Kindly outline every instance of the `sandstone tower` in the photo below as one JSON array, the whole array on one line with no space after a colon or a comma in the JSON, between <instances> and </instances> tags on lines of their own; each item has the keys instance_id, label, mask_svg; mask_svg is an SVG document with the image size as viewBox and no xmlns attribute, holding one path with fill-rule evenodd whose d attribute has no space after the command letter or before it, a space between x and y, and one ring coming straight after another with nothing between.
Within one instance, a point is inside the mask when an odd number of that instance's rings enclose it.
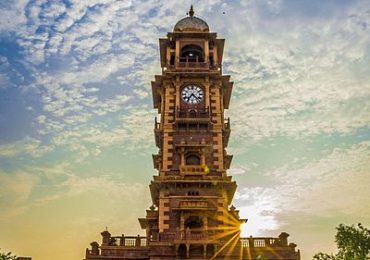
<instances>
[{"instance_id":1,"label":"sandstone tower","mask_svg":"<svg viewBox=\"0 0 370 260\"><path fill-rule=\"evenodd\" d=\"M239 217L238 211L231 204L237 185L227 173L233 157L226 152L230 134L230 120L224 117L224 110L229 108L230 99L233 86L229 75L222 75L222 61L225 40L218 38L216 33L210 32L208 24L203 20L195 16L192 6L187 17L181 19L167 37L159 40L162 75L157 75L152 83L152 94L154 107L158 112L154 127L155 142L159 153L153 156L153 163L158 172L149 185L153 204L147 211L145 218L139 218L140 225L146 232L146 236L113 236L107 231L102 232L102 243L93 242L90 249L86 249L86 260L111 259L228 259L300 259L300 253L295 250L296 244L288 244L288 233L281 233L278 238L240 238L240 224L248 221Z\"/></svg>"}]
</instances>

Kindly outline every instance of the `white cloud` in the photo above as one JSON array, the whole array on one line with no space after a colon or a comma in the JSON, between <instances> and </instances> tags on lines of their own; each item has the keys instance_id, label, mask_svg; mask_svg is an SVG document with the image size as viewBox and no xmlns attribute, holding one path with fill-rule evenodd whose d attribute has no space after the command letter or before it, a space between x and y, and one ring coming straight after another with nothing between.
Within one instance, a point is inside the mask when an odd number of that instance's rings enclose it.
<instances>
[{"instance_id":1,"label":"white cloud","mask_svg":"<svg viewBox=\"0 0 370 260\"><path fill-rule=\"evenodd\" d=\"M228 172L229 175L242 175L246 173L246 169L242 168L231 168Z\"/></svg>"},{"instance_id":2,"label":"white cloud","mask_svg":"<svg viewBox=\"0 0 370 260\"><path fill-rule=\"evenodd\" d=\"M35 187L40 181L38 176L33 175L23 171L12 172L11 174L0 170L0 205L3 210L0 219L5 219L20 214L24 213L28 208L28 201L31 194Z\"/></svg>"},{"instance_id":3,"label":"white cloud","mask_svg":"<svg viewBox=\"0 0 370 260\"><path fill-rule=\"evenodd\" d=\"M272 187L247 187L241 188L235 197L235 202L241 211L241 216L246 217L251 219L250 223L245 226L246 230L254 234L260 234L262 230L266 231L278 229L285 224L283 221L293 214L307 214L312 216L331 217L343 218L344 216L351 215L359 218L363 218L369 216L370 212L367 206L370 194L366 180L370 177L370 142L363 142L347 148L336 148L327 156L316 161L309 162L300 167L290 164L265 173L265 177L271 178L279 183Z\"/></svg>"},{"instance_id":4,"label":"white cloud","mask_svg":"<svg viewBox=\"0 0 370 260\"><path fill-rule=\"evenodd\" d=\"M277 216L281 211L279 196L279 192L272 188L253 187L255 188L244 188L237 193L234 199L238 209L240 213L241 218L245 218L248 219L247 223L242 227L242 231L241 235L245 237L250 235L255 236L261 236L262 234L266 235L266 232L271 232L276 230L280 227L282 223L277 218Z\"/></svg>"},{"instance_id":5,"label":"white cloud","mask_svg":"<svg viewBox=\"0 0 370 260\"><path fill-rule=\"evenodd\" d=\"M248 9L232 9L233 16L225 16L222 22L229 25L225 30L227 41L225 57L226 69L232 76L235 82L230 114L235 132L233 137L241 140L245 138L258 140L283 135L298 137L310 135L338 133L349 134L361 127L368 127L370 123L370 107L365 100L370 98L369 74L364 71L370 65L368 45L370 39L368 31L369 17L363 2L355 1L346 9L335 9L325 6L334 15L326 17L296 17L293 10L283 18L277 14L267 19L263 16L253 16L258 12L262 12L258 1L250 1ZM282 12L288 2L280 1L274 8L268 7L265 12ZM245 26L236 26L243 21L230 18L235 15L246 18ZM267 6L264 1L261 6ZM241 15L246 12L251 15Z\"/></svg>"},{"instance_id":6,"label":"white cloud","mask_svg":"<svg viewBox=\"0 0 370 260\"><path fill-rule=\"evenodd\" d=\"M53 145L42 144L39 140L33 138L27 137L23 139L9 144L0 145L0 156L3 157L13 157L19 155L25 154L35 158L37 158L41 157L54 149Z\"/></svg>"},{"instance_id":7,"label":"white cloud","mask_svg":"<svg viewBox=\"0 0 370 260\"><path fill-rule=\"evenodd\" d=\"M27 19L25 15L24 10L27 4L28 4L28 0L20 0L16 1L9 1L6 3L2 3L4 8L0 8L0 16L2 20L0 24L0 33L6 33L10 31L22 31L26 29L25 26Z\"/></svg>"},{"instance_id":8,"label":"white cloud","mask_svg":"<svg viewBox=\"0 0 370 260\"><path fill-rule=\"evenodd\" d=\"M34 128L38 137L26 138L12 144L0 145L0 155L6 159L30 154L32 161L24 161L23 170L0 173L0 185L7 185L0 192L0 200L12 209L13 215L19 214L33 206L93 193L112 197L118 201L127 201L126 210L134 202L126 199L134 194L138 197L148 190L145 185L114 181L109 175L97 177L70 171L76 163L85 162L111 149L119 148L122 153L130 152L150 154L155 149L152 129L155 111L151 109L150 84L154 74L160 73L157 38L165 36L179 18L184 16L189 7L189 1L159 2L155 0L135 1L102 0L76 1L67 6L60 1L19 1L10 1L0 11L0 33L17 47L15 60L2 57L0 71L0 89L23 84L24 102L30 98L34 104L27 104L35 115ZM257 0L225 3L215 0L195 3L196 14L205 17L211 28L226 39L224 71L230 73L235 84L229 115L232 123L232 140L236 140L238 153L244 154L251 142L264 142L280 136L296 139L307 137L336 134L347 136L370 126L369 43L369 4L365 1L325 2L314 0L297 5L294 1L263 1ZM312 162L292 162L264 173L263 177L272 179L276 186L241 187L235 200L242 217L249 218L245 235L274 233L284 225L291 213L325 216L351 214L358 216L370 215L366 200L369 196L366 185L369 174L369 144L364 142L348 148L334 149L331 154ZM52 151L60 158L67 156L71 164L32 168L26 166ZM229 173L247 179L246 172L258 170L252 159L246 166L232 168ZM50 181L54 190L33 198L42 179L43 186ZM28 82L24 82L20 70L25 70ZM7 197L7 192L13 193L15 197Z\"/></svg>"}]
</instances>

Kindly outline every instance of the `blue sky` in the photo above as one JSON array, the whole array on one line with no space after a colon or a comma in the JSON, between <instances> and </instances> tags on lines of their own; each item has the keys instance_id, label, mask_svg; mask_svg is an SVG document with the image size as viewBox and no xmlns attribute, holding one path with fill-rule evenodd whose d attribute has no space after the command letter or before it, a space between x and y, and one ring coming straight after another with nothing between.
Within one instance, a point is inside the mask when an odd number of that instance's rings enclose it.
<instances>
[{"instance_id":1,"label":"blue sky","mask_svg":"<svg viewBox=\"0 0 370 260\"><path fill-rule=\"evenodd\" d=\"M370 225L370 216L368 180L370 175L370 2L363 0L295 0L202 1L116 0L63 1L4 0L0 4L0 209L0 247L11 250L20 255L32 255L35 259L48 260L55 252L61 256L52 259L81 259L85 248L91 241L99 239L99 232L108 226L112 233L140 233L137 217L142 217L150 202L148 184L154 172L150 155L156 151L152 129L156 112L152 107L150 84L155 74L160 74L158 42L186 13L191 3L195 6L196 15L206 20L214 32L226 39L223 69L235 82L230 108L227 114L231 119L232 133L228 151L234 155L231 173L239 184L234 203L249 220L243 235L277 235L283 230L289 232L307 259L320 250L329 251L334 249L333 236L338 223Z\"/></svg>"}]
</instances>

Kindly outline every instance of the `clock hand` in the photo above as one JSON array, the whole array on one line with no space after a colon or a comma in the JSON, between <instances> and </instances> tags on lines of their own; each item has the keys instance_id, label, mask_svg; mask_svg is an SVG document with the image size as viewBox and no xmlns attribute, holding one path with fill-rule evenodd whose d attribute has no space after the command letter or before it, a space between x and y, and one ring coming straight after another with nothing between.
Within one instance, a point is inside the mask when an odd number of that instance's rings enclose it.
<instances>
[{"instance_id":1,"label":"clock hand","mask_svg":"<svg viewBox=\"0 0 370 260\"><path fill-rule=\"evenodd\" d=\"M193 96L197 101L198 99L198 97L192 93L190 96L190 97Z\"/></svg>"}]
</instances>

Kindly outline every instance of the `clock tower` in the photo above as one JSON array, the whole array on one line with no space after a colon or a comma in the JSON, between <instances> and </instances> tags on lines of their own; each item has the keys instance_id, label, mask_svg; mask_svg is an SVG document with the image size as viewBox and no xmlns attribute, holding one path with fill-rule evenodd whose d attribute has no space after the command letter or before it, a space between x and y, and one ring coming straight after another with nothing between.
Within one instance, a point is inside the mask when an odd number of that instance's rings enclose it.
<instances>
[{"instance_id":1,"label":"clock tower","mask_svg":"<svg viewBox=\"0 0 370 260\"><path fill-rule=\"evenodd\" d=\"M152 84L153 99L154 107L158 109L159 117L155 124L155 140L159 150L158 154L153 156L154 166L159 171L159 176L155 176L150 186L153 203L158 209L158 218L154 221L147 218L139 220L143 228L147 228L147 236L174 236L173 240L176 248L176 254L189 257L194 254L207 255L211 256L233 237L235 241L239 239L239 226L246 220L239 219L238 212L230 204L236 189L236 183L227 175L226 171L230 166L232 156L227 154L226 150L230 132L230 120L224 118L224 109L228 108L233 84L230 80L230 76L222 75L222 63L224 43L224 39L217 38L217 34L210 31L206 22L195 16L192 8L188 17L181 20L175 25L173 32L169 33L166 38L160 39L160 58L162 70L162 75L156 77Z\"/></svg>"},{"instance_id":2,"label":"clock tower","mask_svg":"<svg viewBox=\"0 0 370 260\"><path fill-rule=\"evenodd\" d=\"M173 30L166 37L159 40L162 75L157 75L152 83L152 94L154 107L158 112L158 116L155 120L154 129L155 142L159 152L153 156L154 167L158 172L149 185L153 205L146 212L146 216L139 219L141 228L147 233L145 237L128 237L124 236L112 237L107 230L102 233L103 239L102 246L95 242L91 243L92 249L86 251L86 259L215 259L254 259L258 257L269 259L299 259L299 252L295 252L295 244L287 244L288 233L283 233L277 238L240 238L240 225L248 220L239 218L239 212L231 204L237 185L227 173L233 157L226 150L230 134L230 120L224 116L224 112L229 106L233 83L228 75L222 74L222 61L225 40L218 38L216 33L210 32L208 24L203 20L195 16L192 6L188 16L178 21Z\"/></svg>"}]
</instances>

